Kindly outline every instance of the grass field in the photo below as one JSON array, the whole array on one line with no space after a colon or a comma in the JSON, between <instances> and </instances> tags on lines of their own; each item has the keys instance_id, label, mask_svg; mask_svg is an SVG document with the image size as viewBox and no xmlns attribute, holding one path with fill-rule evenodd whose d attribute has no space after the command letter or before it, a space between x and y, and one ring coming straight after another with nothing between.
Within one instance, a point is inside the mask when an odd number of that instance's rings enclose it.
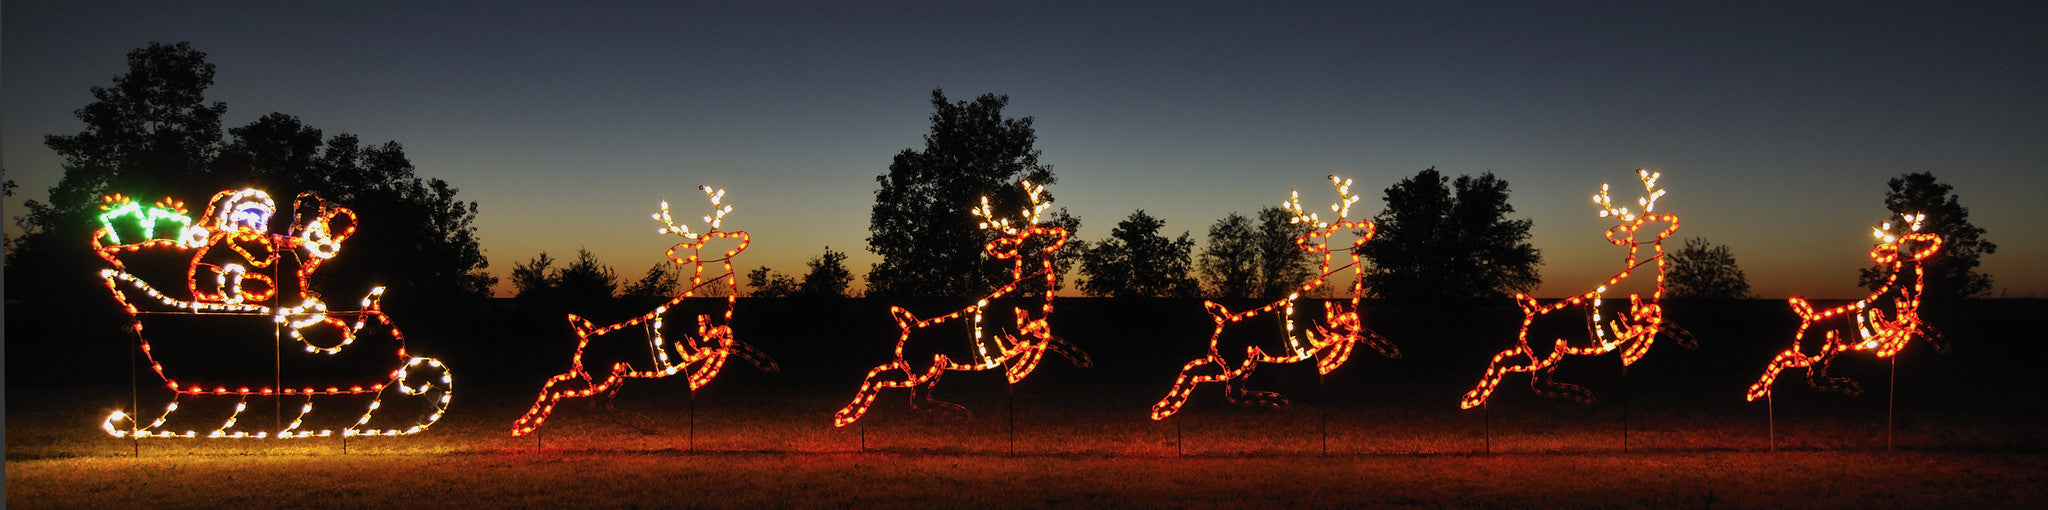
<instances>
[{"instance_id":1,"label":"grass field","mask_svg":"<svg viewBox=\"0 0 2048 510\"><path fill-rule=\"evenodd\" d=\"M764 374L738 363L693 396L681 380L635 381L610 402L572 401L561 406L538 438L511 438L506 431L566 347L542 340L504 343L489 356L458 343L415 342L450 363L457 377L457 398L446 419L422 435L338 440L114 440L96 429L100 416L129 402L126 380L24 385L12 373L26 361L11 355L6 427L7 506L20 508L117 507L887 506L1000 507L1026 506L1759 507L2048 507L2048 410L2039 371L2045 306L2037 302L1991 303L1938 321L1957 348L1945 357L1916 344L1898 358L1896 393L1889 384L1892 364L1845 357L1834 371L1864 382L1863 397L1816 393L1794 377L1780 383L1776 403L1745 403L1740 393L1790 331L1778 302L1673 310L1674 320L1698 333L1702 347L1691 351L1662 342L1624 377L1614 357L1568 360L1559 377L1596 390L1603 400L1588 406L1530 395L1524 379L1509 379L1486 411L1455 408L1492 351L1511 343L1516 316L1493 309L1472 317L1388 308L1371 323L1404 349L1398 361L1363 353L1321 382L1308 366L1264 366L1253 385L1289 394L1297 405L1282 411L1229 407L1216 387L1203 387L1182 414L1162 423L1145 418L1180 363L1202 351L1207 334L1197 308L1144 328L1113 320L1186 303L1067 305L1054 329L1096 356L1096 368L1080 369L1051 358L1030 379L1010 388L993 372L948 375L937 394L978 412L964 421L936 419L909 408L902 392L886 393L859 426L833 428L830 413L850 398L862 372L887 358L890 336L858 307L841 311L846 319L734 326L784 364L783 374ZM1892 449L1887 451L1887 398L1896 395Z\"/></svg>"}]
</instances>

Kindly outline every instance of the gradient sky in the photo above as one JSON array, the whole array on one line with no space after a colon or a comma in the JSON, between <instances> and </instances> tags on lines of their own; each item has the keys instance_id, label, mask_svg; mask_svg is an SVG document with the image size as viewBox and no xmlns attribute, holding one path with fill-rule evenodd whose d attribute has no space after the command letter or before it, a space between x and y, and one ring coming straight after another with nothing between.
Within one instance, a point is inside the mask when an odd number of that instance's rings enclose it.
<instances>
[{"instance_id":1,"label":"gradient sky","mask_svg":"<svg viewBox=\"0 0 2048 510\"><path fill-rule=\"evenodd\" d=\"M229 104L225 127L239 126L271 111L286 112L328 132L401 142L422 176L446 179L482 206L477 225L496 274L544 250L560 259L585 246L632 279L657 262L670 243L647 216L664 197L694 218L702 183L727 188L736 210L726 222L756 241L738 262L793 273L828 245L847 254L857 276L879 258L864 250L873 192L893 153L922 146L933 87L961 100L989 91L1010 96L1009 116L1035 116L1042 161L1055 167L1057 203L1083 219L1082 239L1096 240L1136 208L1200 237L1216 218L1277 203L1298 187L1309 205L1331 202L1327 173L1355 178L1366 215L1380 210L1382 189L1431 165L1451 175L1490 171L1511 182L1515 217L1533 219L1546 297L1582 292L1617 270L1622 253L1599 238L1607 226L1588 199L1603 181L1634 197L1638 166L1664 172L1661 210L1682 216L1681 234L1730 245L1759 296L1854 297L1871 227L1884 219L1885 180L1906 172L1929 171L1953 187L2000 250L1983 261L1997 294L2048 298L2048 40L2043 3L1921 7L1729 5L1671 6L1378 3L1368 6L1181 5L1165 9L1037 2L1003 5L590 6L585 3L475 7L438 2L206 2L10 1L0 13L0 159L22 193L6 201L8 218L55 183L62 163L41 137L83 129L72 113L125 68L124 53L153 41L189 41L219 67L209 99Z\"/></svg>"}]
</instances>

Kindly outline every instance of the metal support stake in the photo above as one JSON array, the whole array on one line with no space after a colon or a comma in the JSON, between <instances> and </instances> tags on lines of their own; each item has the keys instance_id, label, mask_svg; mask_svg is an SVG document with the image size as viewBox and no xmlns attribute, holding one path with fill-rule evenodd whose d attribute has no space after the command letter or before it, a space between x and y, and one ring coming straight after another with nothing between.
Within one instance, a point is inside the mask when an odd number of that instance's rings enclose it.
<instances>
[{"instance_id":1,"label":"metal support stake","mask_svg":"<svg viewBox=\"0 0 2048 510\"><path fill-rule=\"evenodd\" d=\"M689 410L688 443L689 451L694 452L694 436L696 411L695 398L695 393L694 388L689 391Z\"/></svg>"},{"instance_id":2,"label":"metal support stake","mask_svg":"<svg viewBox=\"0 0 2048 510\"><path fill-rule=\"evenodd\" d=\"M1894 424L1896 393L1896 364L1897 356L1892 356L1890 364L1890 382L1888 390L1886 451L1892 451L1894 443Z\"/></svg>"},{"instance_id":3,"label":"metal support stake","mask_svg":"<svg viewBox=\"0 0 2048 510\"><path fill-rule=\"evenodd\" d=\"M1484 437L1485 453L1491 454L1490 413L1490 406L1483 402L1481 406L1482 408Z\"/></svg>"},{"instance_id":4,"label":"metal support stake","mask_svg":"<svg viewBox=\"0 0 2048 510\"><path fill-rule=\"evenodd\" d=\"M1776 452L1775 437L1775 415L1774 396L1768 392L1766 395L1767 400L1768 424L1767 432L1768 430L1769 452Z\"/></svg>"},{"instance_id":5,"label":"metal support stake","mask_svg":"<svg viewBox=\"0 0 2048 510\"><path fill-rule=\"evenodd\" d=\"M1629 449L1630 444L1629 415L1629 396L1627 380L1627 365L1623 364L1621 371L1621 399L1622 415L1623 437L1623 452L1626 453Z\"/></svg>"},{"instance_id":6,"label":"metal support stake","mask_svg":"<svg viewBox=\"0 0 2048 510\"><path fill-rule=\"evenodd\" d=\"M141 349L142 341L141 334L139 330L135 330L136 342L130 349L131 401L130 413L131 429L130 437L133 455L139 458L139 384L137 352Z\"/></svg>"},{"instance_id":7,"label":"metal support stake","mask_svg":"<svg viewBox=\"0 0 2048 510\"><path fill-rule=\"evenodd\" d=\"M282 328L283 324L277 324L273 326L274 346L274 387L277 391L275 396L280 395L282 391L281 376ZM282 430L281 409L282 398L274 398L274 422L272 430Z\"/></svg>"},{"instance_id":8,"label":"metal support stake","mask_svg":"<svg viewBox=\"0 0 2048 510\"><path fill-rule=\"evenodd\" d=\"M1319 391L1323 401L1318 407L1319 413L1319 433L1321 441L1321 454L1325 456L1329 455L1328 443L1327 424L1328 426L1327 412L1329 404L1328 392L1324 374L1318 373Z\"/></svg>"},{"instance_id":9,"label":"metal support stake","mask_svg":"<svg viewBox=\"0 0 2048 510\"><path fill-rule=\"evenodd\" d=\"M1183 439L1179 418L1173 420L1175 435L1176 456L1179 457L1184 456Z\"/></svg>"},{"instance_id":10,"label":"metal support stake","mask_svg":"<svg viewBox=\"0 0 2048 510\"><path fill-rule=\"evenodd\" d=\"M1014 384L1006 383L1006 404L1007 424L1009 448L1009 456L1016 456L1015 412L1014 411Z\"/></svg>"}]
</instances>

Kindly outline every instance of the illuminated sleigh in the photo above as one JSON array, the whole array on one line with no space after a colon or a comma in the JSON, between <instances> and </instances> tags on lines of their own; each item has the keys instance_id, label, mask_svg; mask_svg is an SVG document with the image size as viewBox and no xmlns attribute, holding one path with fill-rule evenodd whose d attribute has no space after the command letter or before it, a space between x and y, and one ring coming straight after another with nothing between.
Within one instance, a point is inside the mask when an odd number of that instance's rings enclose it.
<instances>
[{"instance_id":1,"label":"illuminated sleigh","mask_svg":"<svg viewBox=\"0 0 2048 510\"><path fill-rule=\"evenodd\" d=\"M100 229L92 237L94 252L112 266L99 272L108 290L128 314L142 354L169 393L169 404L146 426L129 410L115 410L101 424L114 437L292 438L369 435L390 436L418 433L439 420L451 399L452 376L439 360L408 355L401 333L379 306L384 287L373 287L349 309L333 308L308 286L312 276L356 229L355 212L325 203L311 193L299 195L288 235L271 234L269 225L277 206L263 190L218 192L196 222L182 203L168 198L147 207L119 194L105 197ZM252 400L272 400L277 410L275 427L236 425L263 421L242 417ZM233 410L214 417L174 416L181 407L226 407L231 401ZM206 424L210 432L166 430L173 421ZM339 429L306 425L310 422L343 424ZM337 405L349 409L338 415L322 412Z\"/></svg>"}]
</instances>

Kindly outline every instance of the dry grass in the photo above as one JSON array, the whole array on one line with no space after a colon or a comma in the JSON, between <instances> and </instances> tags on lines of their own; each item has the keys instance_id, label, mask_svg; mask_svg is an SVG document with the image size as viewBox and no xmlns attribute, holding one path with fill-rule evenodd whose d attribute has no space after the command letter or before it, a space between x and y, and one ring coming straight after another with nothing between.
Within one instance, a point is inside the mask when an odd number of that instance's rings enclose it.
<instances>
[{"instance_id":1,"label":"dry grass","mask_svg":"<svg viewBox=\"0 0 2048 510\"><path fill-rule=\"evenodd\" d=\"M287 441L144 441L136 458L129 441L106 438L91 427L98 411L48 405L16 405L8 420L7 504L11 507L256 507L597 506L822 507L939 505L945 507L1087 506L1678 507L2037 507L2048 503L2037 419L2012 419L1963 425L1937 416L1904 423L1897 452L1882 451L1882 415L1865 412L1857 420L1795 414L1781 424L1783 452L1767 453L1761 411L1733 414L1656 406L1631 408L1630 452L1622 453L1618 406L1583 407L1530 398L1506 398L1487 415L1398 402L1323 408L1307 402L1285 412L1234 409L1201 399L1174 423L1144 420L1141 392L1104 393L1048 384L1018 387L1014 456L1001 386L961 377L952 395L984 412L967 421L936 420L913 411L898 398L884 399L861 427L833 429L828 414L842 396L826 391L750 394L745 386L768 383L766 376L740 376L702 391L693 404L663 380L632 388L609 408L578 404L563 407L540 440L509 437L503 429L524 406L516 391L473 391L441 426L417 437L352 440L345 454L338 439ZM1483 453L1491 429L1492 454Z\"/></svg>"},{"instance_id":2,"label":"dry grass","mask_svg":"<svg viewBox=\"0 0 2048 510\"><path fill-rule=\"evenodd\" d=\"M1741 390L1778 343L1779 323L1718 332L1706 321L1689 322L1703 339L1700 351L1659 350L1622 378L1611 360L1567 360L1566 378L1598 391L1603 400L1589 407L1531 396L1520 378L1505 384L1488 411L1459 411L1454 404L1496 342L1459 343L1431 334L1441 323L1382 316L1407 356L1398 362L1362 356L1321 383L1306 366L1264 366L1253 383L1297 399L1286 412L1235 408L1221 403L1220 388L1204 387L1182 413L1166 423L1146 420L1146 409L1197 344L1159 354L1149 348L1202 331L1174 331L1157 338L1103 336L1071 338L1097 355L1098 368L1083 370L1053 360L1013 389L994 374L947 375L938 394L979 412L971 420L938 420L909 409L902 392L885 393L860 427L833 428L830 417L887 346L822 351L809 357L770 336L756 337L787 369L773 376L736 366L692 398L681 380L635 381L608 408L578 401L561 405L538 441L506 434L546 374L476 369L484 360L450 359L458 377L456 402L444 422L416 437L341 440L152 440L137 444L101 435L96 423L108 409L127 407L128 386L8 387L6 504L18 508L129 507L905 507L1166 506L1179 507L2048 507L2048 384L2026 365L2044 354L2028 328L1959 320L1945 323L1959 351L1943 358L1916 349L1900 362L1895 451L1885 450L1888 365L1850 358L1835 370L1866 382L1863 398L1816 393L1797 382L1781 383L1776 410L1777 453L1767 440L1772 406L1741 401ZM504 358L554 360L551 344Z\"/></svg>"},{"instance_id":3,"label":"dry grass","mask_svg":"<svg viewBox=\"0 0 2048 510\"><path fill-rule=\"evenodd\" d=\"M140 507L615 507L642 506L768 507L908 506L923 503L951 507L1094 506L1294 507L1299 506L1504 507L2041 507L2044 483L2037 455L1974 453L1797 452L1791 453L1708 452L1469 455L1258 456L1182 458L1067 455L1020 456L872 453L686 453L671 451L504 452L446 454L190 455L56 459L9 464L7 504L19 508L107 506Z\"/></svg>"}]
</instances>

